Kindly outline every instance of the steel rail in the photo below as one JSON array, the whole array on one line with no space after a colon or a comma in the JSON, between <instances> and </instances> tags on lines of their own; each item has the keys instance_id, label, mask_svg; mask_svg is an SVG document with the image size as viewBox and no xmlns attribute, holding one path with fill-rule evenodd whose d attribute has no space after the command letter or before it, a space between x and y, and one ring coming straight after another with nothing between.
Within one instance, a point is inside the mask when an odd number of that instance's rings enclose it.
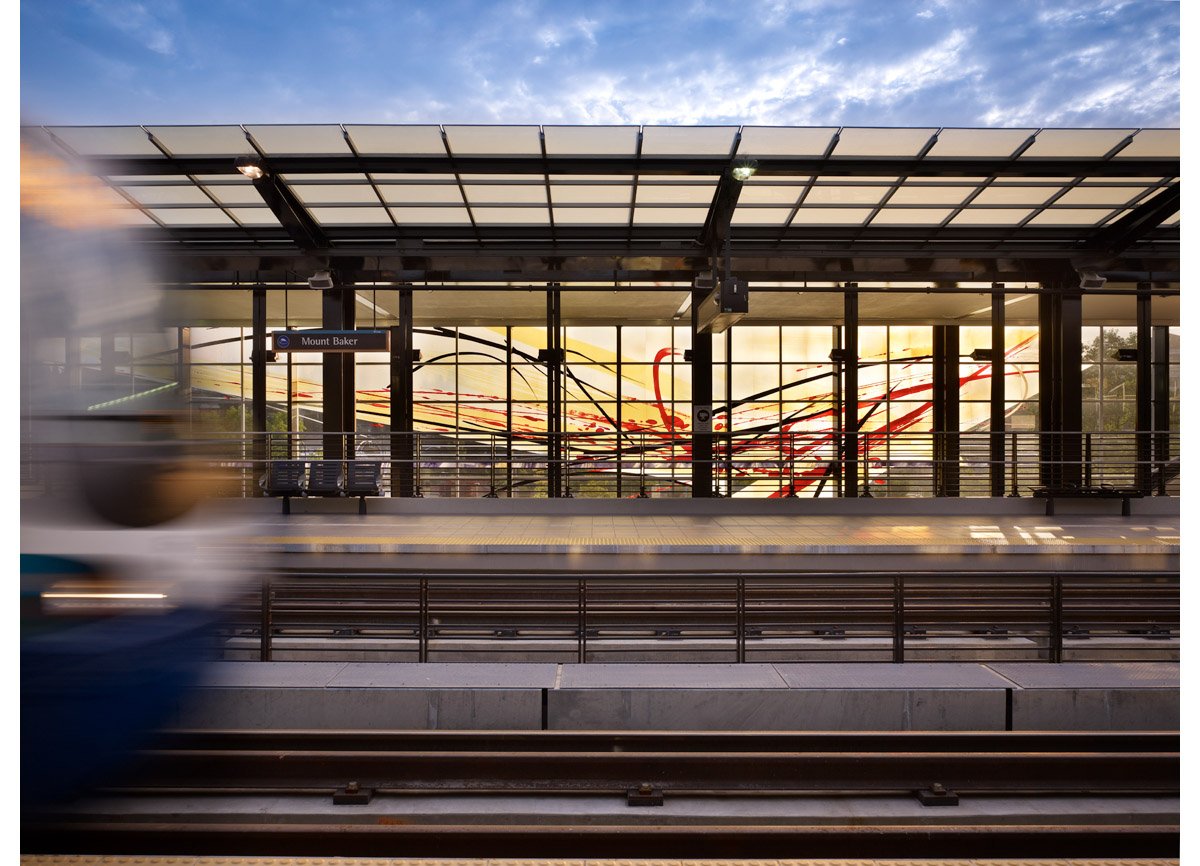
<instances>
[{"instance_id":1,"label":"steel rail","mask_svg":"<svg viewBox=\"0 0 1200 866\"><path fill-rule=\"evenodd\" d=\"M226 823L54 821L22 828L21 844L23 853L102 854L164 854L266 856L361 856L452 857L725 858L766 858L1063 857L1120 858L1178 857L1180 848L1178 825L1003 825L972 823L937 825L793 826L548 825L536 826L439 824L415 825L397 822L292 824L237 822Z\"/></svg>"}]
</instances>

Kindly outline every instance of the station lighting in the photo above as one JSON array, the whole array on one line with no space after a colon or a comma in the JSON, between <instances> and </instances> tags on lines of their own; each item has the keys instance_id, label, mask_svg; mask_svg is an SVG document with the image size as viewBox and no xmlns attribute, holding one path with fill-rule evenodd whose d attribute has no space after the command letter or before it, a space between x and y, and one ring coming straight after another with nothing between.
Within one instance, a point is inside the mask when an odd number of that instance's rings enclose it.
<instances>
[{"instance_id":1,"label":"station lighting","mask_svg":"<svg viewBox=\"0 0 1200 866\"><path fill-rule=\"evenodd\" d=\"M732 169L732 175L734 179L740 182L744 182L756 173L757 169L757 161L752 159L743 159L736 162Z\"/></svg>"},{"instance_id":2,"label":"station lighting","mask_svg":"<svg viewBox=\"0 0 1200 866\"><path fill-rule=\"evenodd\" d=\"M235 166L240 173L253 180L260 179L266 175L266 171L262 164L262 160L256 156L244 156L236 159Z\"/></svg>"}]
</instances>

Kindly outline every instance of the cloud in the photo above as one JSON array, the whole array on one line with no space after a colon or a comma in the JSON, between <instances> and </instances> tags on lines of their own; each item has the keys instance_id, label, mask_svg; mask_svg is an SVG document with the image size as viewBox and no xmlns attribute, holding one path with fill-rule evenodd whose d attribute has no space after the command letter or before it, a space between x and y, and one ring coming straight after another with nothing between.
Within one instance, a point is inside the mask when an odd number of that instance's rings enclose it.
<instances>
[{"instance_id":1,"label":"cloud","mask_svg":"<svg viewBox=\"0 0 1200 866\"><path fill-rule=\"evenodd\" d=\"M159 21L143 3L126 0L86 0L87 6L105 22L131 37L151 51L164 56L172 56L175 52L175 41L172 32Z\"/></svg>"}]
</instances>

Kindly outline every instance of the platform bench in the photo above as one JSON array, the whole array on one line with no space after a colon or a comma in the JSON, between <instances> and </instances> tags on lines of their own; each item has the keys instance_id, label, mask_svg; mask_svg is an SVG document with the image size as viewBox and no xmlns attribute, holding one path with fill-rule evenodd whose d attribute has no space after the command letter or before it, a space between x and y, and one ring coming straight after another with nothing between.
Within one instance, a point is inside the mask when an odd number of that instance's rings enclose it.
<instances>
[{"instance_id":1,"label":"platform bench","mask_svg":"<svg viewBox=\"0 0 1200 866\"><path fill-rule=\"evenodd\" d=\"M1062 498L1085 499L1120 499L1122 503L1122 516L1131 516L1131 499L1144 497L1144 491L1130 488L1115 488L1107 486L1089 486L1054 488L1044 486L1031 488L1034 498L1046 498L1046 517L1055 515L1054 505L1055 499Z\"/></svg>"},{"instance_id":2,"label":"platform bench","mask_svg":"<svg viewBox=\"0 0 1200 866\"><path fill-rule=\"evenodd\" d=\"M306 491L305 480L305 460L276 460L268 463L267 471L260 480L259 484L265 495L283 497L283 514L290 514L290 498L305 495Z\"/></svg>"}]
</instances>

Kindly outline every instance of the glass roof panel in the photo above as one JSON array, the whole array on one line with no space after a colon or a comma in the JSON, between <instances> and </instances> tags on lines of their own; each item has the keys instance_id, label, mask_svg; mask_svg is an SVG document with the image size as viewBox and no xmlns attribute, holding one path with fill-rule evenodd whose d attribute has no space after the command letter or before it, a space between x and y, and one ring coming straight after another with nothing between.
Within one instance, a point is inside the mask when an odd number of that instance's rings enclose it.
<instances>
[{"instance_id":1,"label":"glass roof panel","mask_svg":"<svg viewBox=\"0 0 1200 866\"><path fill-rule=\"evenodd\" d=\"M153 220L142 211L132 207L127 206L122 208L116 207L105 210L105 216L112 224L124 226L158 226Z\"/></svg>"},{"instance_id":2,"label":"glass roof panel","mask_svg":"<svg viewBox=\"0 0 1200 866\"><path fill-rule=\"evenodd\" d=\"M380 184L379 190L387 203L446 203L458 205L463 204L463 198L457 185L412 185Z\"/></svg>"},{"instance_id":3,"label":"glass roof panel","mask_svg":"<svg viewBox=\"0 0 1200 866\"><path fill-rule=\"evenodd\" d=\"M860 224L872 213L870 208L826 208L806 207L802 206L793 219L792 225L855 225Z\"/></svg>"},{"instance_id":4,"label":"glass roof panel","mask_svg":"<svg viewBox=\"0 0 1200 866\"><path fill-rule=\"evenodd\" d=\"M456 181L456 176L451 173L373 173L369 175L376 181L382 182L387 181L408 181L420 183L425 183L433 181Z\"/></svg>"},{"instance_id":5,"label":"glass roof panel","mask_svg":"<svg viewBox=\"0 0 1200 866\"><path fill-rule=\"evenodd\" d=\"M359 153L365 155L402 155L445 156L446 152L441 136L440 128L435 125L416 125L410 126L388 125L346 125L346 130Z\"/></svg>"},{"instance_id":6,"label":"glass roof panel","mask_svg":"<svg viewBox=\"0 0 1200 866\"><path fill-rule=\"evenodd\" d=\"M889 204L960 204L976 187L948 187L912 186L905 184L898 189L889 200Z\"/></svg>"},{"instance_id":7,"label":"glass roof panel","mask_svg":"<svg viewBox=\"0 0 1200 866\"><path fill-rule=\"evenodd\" d=\"M248 178L238 172L231 168L228 174L208 175L194 175L193 177L200 182L205 184L214 183L236 185L240 185L248 187L252 186L252 181Z\"/></svg>"},{"instance_id":8,"label":"glass roof panel","mask_svg":"<svg viewBox=\"0 0 1200 866\"><path fill-rule=\"evenodd\" d=\"M1102 157L1131 133L1133 129L1048 129L1039 133L1033 145L1021 155L1020 159L1043 157L1068 157L1095 158Z\"/></svg>"},{"instance_id":9,"label":"glass roof panel","mask_svg":"<svg viewBox=\"0 0 1200 866\"><path fill-rule=\"evenodd\" d=\"M770 127L747 126L743 128L738 151L739 155L754 158L776 156L805 157L819 157L824 155L833 134L837 131L836 127L812 128Z\"/></svg>"},{"instance_id":10,"label":"glass roof panel","mask_svg":"<svg viewBox=\"0 0 1200 866\"><path fill-rule=\"evenodd\" d=\"M328 182L342 184L356 183L365 184L369 182L366 174L352 172L348 173L308 173L279 175L280 179L290 184L297 183L315 182L319 183Z\"/></svg>"},{"instance_id":11,"label":"glass roof panel","mask_svg":"<svg viewBox=\"0 0 1200 866\"><path fill-rule=\"evenodd\" d=\"M1147 158L1163 157L1168 158L1176 158L1180 156L1180 129L1145 129L1137 133L1132 143L1117 154L1114 159L1142 157Z\"/></svg>"},{"instance_id":12,"label":"glass roof panel","mask_svg":"<svg viewBox=\"0 0 1200 866\"><path fill-rule=\"evenodd\" d=\"M1062 188L1001 186L992 185L986 188L972 201L971 205L995 205L1002 204L1025 205L1041 205Z\"/></svg>"},{"instance_id":13,"label":"glass roof panel","mask_svg":"<svg viewBox=\"0 0 1200 866\"><path fill-rule=\"evenodd\" d=\"M811 179L811 176L805 175L790 175L766 173L760 172L752 176L745 182L746 186L780 184L796 183L805 184Z\"/></svg>"},{"instance_id":14,"label":"glass roof panel","mask_svg":"<svg viewBox=\"0 0 1200 866\"><path fill-rule=\"evenodd\" d=\"M541 148L538 126L445 126L445 131L453 155L514 155L541 156Z\"/></svg>"},{"instance_id":15,"label":"glass roof panel","mask_svg":"<svg viewBox=\"0 0 1200 866\"><path fill-rule=\"evenodd\" d=\"M1008 157L1037 130L1032 129L944 129L939 133L938 140L927 155L927 158L999 158Z\"/></svg>"},{"instance_id":16,"label":"glass roof panel","mask_svg":"<svg viewBox=\"0 0 1200 866\"><path fill-rule=\"evenodd\" d=\"M1029 225L1038 225L1042 226L1051 225L1095 225L1105 220L1111 213L1113 209L1063 209L1049 208L1030 220Z\"/></svg>"},{"instance_id":17,"label":"glass roof panel","mask_svg":"<svg viewBox=\"0 0 1200 866\"><path fill-rule=\"evenodd\" d=\"M146 205L181 205L192 204L206 206L211 206L213 202L198 188L190 183L186 185L160 186L128 187L122 188L128 195L140 203Z\"/></svg>"},{"instance_id":18,"label":"glass roof panel","mask_svg":"<svg viewBox=\"0 0 1200 866\"><path fill-rule=\"evenodd\" d=\"M246 207L237 207L228 209L234 218L244 225L249 226L279 226L280 222L269 208L265 207L252 208Z\"/></svg>"},{"instance_id":19,"label":"glass roof panel","mask_svg":"<svg viewBox=\"0 0 1200 866\"><path fill-rule=\"evenodd\" d=\"M548 207L527 207L523 208L501 207L476 207L471 209L477 224L484 225L514 224L531 225L549 225Z\"/></svg>"},{"instance_id":20,"label":"glass roof panel","mask_svg":"<svg viewBox=\"0 0 1200 866\"><path fill-rule=\"evenodd\" d=\"M646 184L681 185L698 185L715 187L720 179L720 175L657 175L644 172L638 176L639 183Z\"/></svg>"},{"instance_id":21,"label":"glass roof panel","mask_svg":"<svg viewBox=\"0 0 1200 866\"><path fill-rule=\"evenodd\" d=\"M743 187L738 199L739 203L750 204L790 204L794 205L804 187L799 185L791 186L766 186L759 185Z\"/></svg>"},{"instance_id":22,"label":"glass roof panel","mask_svg":"<svg viewBox=\"0 0 1200 866\"><path fill-rule=\"evenodd\" d=\"M635 211L634 224L683 225L701 225L705 222L708 212L708 208L683 208L677 207L671 208L637 207Z\"/></svg>"},{"instance_id":23,"label":"glass roof panel","mask_svg":"<svg viewBox=\"0 0 1200 866\"><path fill-rule=\"evenodd\" d=\"M865 176L824 174L818 176L815 181L816 185L839 184L892 185L901 179L897 176Z\"/></svg>"},{"instance_id":24,"label":"glass roof panel","mask_svg":"<svg viewBox=\"0 0 1200 866\"><path fill-rule=\"evenodd\" d=\"M633 192L630 184L609 186L597 185L551 185L551 198L555 204L576 203L620 203L629 204L632 200Z\"/></svg>"},{"instance_id":25,"label":"glass roof panel","mask_svg":"<svg viewBox=\"0 0 1200 866\"><path fill-rule=\"evenodd\" d=\"M222 204L237 205L262 205L264 201L256 189L250 185L227 186L215 185L210 185L205 188Z\"/></svg>"},{"instance_id":26,"label":"glass roof panel","mask_svg":"<svg viewBox=\"0 0 1200 866\"><path fill-rule=\"evenodd\" d=\"M692 186L654 185L638 184L637 199L637 204L654 204L658 203L673 204L707 204L711 202L716 189L716 185Z\"/></svg>"},{"instance_id":27,"label":"glass roof panel","mask_svg":"<svg viewBox=\"0 0 1200 866\"><path fill-rule=\"evenodd\" d=\"M814 186L809 192L805 199L805 204L876 204L881 200L888 188L881 186L872 187L868 186L853 187L839 186Z\"/></svg>"},{"instance_id":28,"label":"glass roof panel","mask_svg":"<svg viewBox=\"0 0 1200 866\"><path fill-rule=\"evenodd\" d=\"M336 125L256 125L245 127L267 155L334 155L349 156L351 152L344 139L341 127Z\"/></svg>"},{"instance_id":29,"label":"glass roof panel","mask_svg":"<svg viewBox=\"0 0 1200 866\"><path fill-rule=\"evenodd\" d=\"M404 225L470 225L470 217L465 207L392 207L390 209L397 223Z\"/></svg>"},{"instance_id":30,"label":"glass roof panel","mask_svg":"<svg viewBox=\"0 0 1200 866\"><path fill-rule=\"evenodd\" d=\"M849 157L909 157L917 155L937 130L933 128L844 128L841 133L839 142L830 156L835 159Z\"/></svg>"},{"instance_id":31,"label":"glass roof panel","mask_svg":"<svg viewBox=\"0 0 1200 866\"><path fill-rule=\"evenodd\" d=\"M953 209L935 208L894 208L885 206L872 220L871 225L938 225L953 213Z\"/></svg>"},{"instance_id":32,"label":"glass roof panel","mask_svg":"<svg viewBox=\"0 0 1200 866\"><path fill-rule=\"evenodd\" d=\"M1162 225L1177 225L1180 220L1180 213L1178 210L1175 214L1163 221Z\"/></svg>"},{"instance_id":33,"label":"glass roof panel","mask_svg":"<svg viewBox=\"0 0 1200 866\"><path fill-rule=\"evenodd\" d=\"M232 158L242 155L254 153L241 128L235 125L222 125L220 126L153 126L147 128L158 140L166 148L175 156L228 156Z\"/></svg>"},{"instance_id":34,"label":"glass roof panel","mask_svg":"<svg viewBox=\"0 0 1200 866\"><path fill-rule=\"evenodd\" d=\"M1104 187L1074 188L1065 193L1055 204L1076 204L1107 205L1116 206L1125 204L1135 197L1145 192L1148 187Z\"/></svg>"},{"instance_id":35,"label":"glass roof panel","mask_svg":"<svg viewBox=\"0 0 1200 866\"><path fill-rule=\"evenodd\" d=\"M642 156L728 156L732 150L734 136L738 128L734 126L701 126L687 127L645 126L643 132Z\"/></svg>"},{"instance_id":36,"label":"glass roof panel","mask_svg":"<svg viewBox=\"0 0 1200 866\"><path fill-rule=\"evenodd\" d=\"M759 208L739 207L734 210L731 222L734 225L769 225L781 227L787 223L791 214L792 208Z\"/></svg>"},{"instance_id":37,"label":"glass roof panel","mask_svg":"<svg viewBox=\"0 0 1200 866\"><path fill-rule=\"evenodd\" d=\"M585 183L630 183L635 179L633 175L622 175L618 174L608 175L562 174L550 174L549 179L552 184Z\"/></svg>"},{"instance_id":38,"label":"glass roof panel","mask_svg":"<svg viewBox=\"0 0 1200 866\"><path fill-rule=\"evenodd\" d=\"M628 207L620 208L569 208L555 207L554 212L554 222L559 225L627 225L630 218L630 211Z\"/></svg>"},{"instance_id":39,"label":"glass roof panel","mask_svg":"<svg viewBox=\"0 0 1200 866\"><path fill-rule=\"evenodd\" d=\"M374 207L308 207L308 211L319 224L326 225L370 225L391 224L391 220L386 209L381 206Z\"/></svg>"},{"instance_id":40,"label":"glass roof panel","mask_svg":"<svg viewBox=\"0 0 1200 866\"><path fill-rule=\"evenodd\" d=\"M462 174L461 179L464 183L479 182L510 182L541 185L545 184L545 175L540 172L524 174Z\"/></svg>"},{"instance_id":41,"label":"glass roof panel","mask_svg":"<svg viewBox=\"0 0 1200 866\"><path fill-rule=\"evenodd\" d=\"M292 184L290 188L304 204L358 203L369 204L378 204L379 200L371 186L363 184L332 184L314 185Z\"/></svg>"},{"instance_id":42,"label":"glass roof panel","mask_svg":"<svg viewBox=\"0 0 1200 866\"><path fill-rule=\"evenodd\" d=\"M201 208L189 208L155 209L150 211L163 225L178 226L234 225L227 215L219 208L215 206Z\"/></svg>"},{"instance_id":43,"label":"glass roof panel","mask_svg":"<svg viewBox=\"0 0 1200 866\"><path fill-rule=\"evenodd\" d=\"M87 156L148 156L166 158L162 153L149 139L146 133L140 127L46 127L49 131L77 153Z\"/></svg>"},{"instance_id":44,"label":"glass roof panel","mask_svg":"<svg viewBox=\"0 0 1200 866\"><path fill-rule=\"evenodd\" d=\"M948 225L954 226L967 225L990 226L1012 226L1018 224L1034 212L1030 209L1020 208L984 208L968 207L959 213Z\"/></svg>"},{"instance_id":45,"label":"glass roof panel","mask_svg":"<svg viewBox=\"0 0 1200 866\"><path fill-rule=\"evenodd\" d=\"M546 192L544 185L479 185L465 184L464 188L468 201L472 205L484 203L491 204L506 205L526 203L546 204Z\"/></svg>"},{"instance_id":46,"label":"glass roof panel","mask_svg":"<svg viewBox=\"0 0 1200 866\"><path fill-rule=\"evenodd\" d=\"M1029 176L1006 176L996 178L992 184L1008 185L1044 186L1048 184L1066 184L1074 181L1075 177L1051 177Z\"/></svg>"},{"instance_id":47,"label":"glass roof panel","mask_svg":"<svg viewBox=\"0 0 1200 866\"><path fill-rule=\"evenodd\" d=\"M613 155L632 156L636 153L639 128L635 126L545 126L543 130L547 155L551 157L569 155Z\"/></svg>"}]
</instances>

